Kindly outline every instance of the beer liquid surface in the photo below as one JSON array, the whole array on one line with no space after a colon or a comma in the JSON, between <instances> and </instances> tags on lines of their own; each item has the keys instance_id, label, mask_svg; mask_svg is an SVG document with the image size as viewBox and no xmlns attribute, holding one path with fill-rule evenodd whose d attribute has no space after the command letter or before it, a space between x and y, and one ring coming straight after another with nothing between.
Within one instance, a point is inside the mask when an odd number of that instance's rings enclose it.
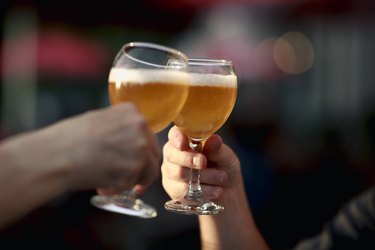
<instances>
[{"instance_id":1,"label":"beer liquid surface","mask_svg":"<svg viewBox=\"0 0 375 250\"><path fill-rule=\"evenodd\" d=\"M121 70L121 73L116 69L114 73L112 68L110 75L108 88L110 101L112 105L115 105L122 102L130 102L134 103L145 117L150 127L155 133L159 132L168 126L178 114L182 108L188 95L189 87L187 82L187 78L185 74L179 74L167 73L167 71L162 72L144 70L135 74L130 70Z\"/></svg>"},{"instance_id":2,"label":"beer liquid surface","mask_svg":"<svg viewBox=\"0 0 375 250\"><path fill-rule=\"evenodd\" d=\"M201 74L199 81L195 81L193 77L190 87L188 97L183 108L180 113L174 121L177 126L181 128L185 135L197 140L204 139L214 133L225 123L233 109L237 94L237 80L236 76L213 76Z\"/></svg>"}]
</instances>

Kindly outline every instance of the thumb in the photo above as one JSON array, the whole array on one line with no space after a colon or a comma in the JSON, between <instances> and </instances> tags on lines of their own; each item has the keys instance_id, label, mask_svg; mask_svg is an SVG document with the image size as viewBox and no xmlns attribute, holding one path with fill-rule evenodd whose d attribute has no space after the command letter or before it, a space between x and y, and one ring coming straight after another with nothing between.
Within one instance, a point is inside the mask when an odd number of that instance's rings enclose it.
<instances>
[{"instance_id":1,"label":"thumb","mask_svg":"<svg viewBox=\"0 0 375 250\"><path fill-rule=\"evenodd\" d=\"M216 134L215 134L208 138L208 139L205 144L203 152L206 156L208 161L214 163L217 167L221 167L225 168L230 167L237 167L239 166L239 162L238 158L231 148L225 144L220 136Z\"/></svg>"}]
</instances>

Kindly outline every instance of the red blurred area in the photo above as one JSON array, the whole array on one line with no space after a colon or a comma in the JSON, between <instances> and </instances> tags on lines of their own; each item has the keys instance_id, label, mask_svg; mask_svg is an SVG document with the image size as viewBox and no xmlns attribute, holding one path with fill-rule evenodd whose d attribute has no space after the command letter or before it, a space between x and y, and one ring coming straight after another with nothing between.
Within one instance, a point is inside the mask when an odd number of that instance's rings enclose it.
<instances>
[{"instance_id":1,"label":"red blurred area","mask_svg":"<svg viewBox=\"0 0 375 250\"><path fill-rule=\"evenodd\" d=\"M107 71L109 61L111 56L108 52L105 46L97 42L76 35L61 31L49 31L36 34L31 33L10 41L8 41L6 49L7 65L3 65L1 74L18 74L35 67L39 73L46 75L50 74L68 76L99 76L103 71ZM34 53L36 65L29 65L34 62L24 58L31 55L35 49L38 50ZM35 38L36 40L36 49L35 46Z\"/></svg>"},{"instance_id":2,"label":"red blurred area","mask_svg":"<svg viewBox=\"0 0 375 250\"><path fill-rule=\"evenodd\" d=\"M253 5L274 6L279 6L287 4L293 4L297 3L300 4L304 2L309 2L312 0L163 0L159 1L155 1L155 5L172 8L201 7L209 7L221 4L244 4Z\"/></svg>"},{"instance_id":3,"label":"red blurred area","mask_svg":"<svg viewBox=\"0 0 375 250\"><path fill-rule=\"evenodd\" d=\"M156 7L163 8L180 9L185 10L217 6L218 5L238 4L239 5L259 7L277 7L294 6L301 11L308 13L320 13L332 14L351 11L355 9L364 9L357 2L352 0L162 0L158 1L144 1Z\"/></svg>"},{"instance_id":4,"label":"red blurred area","mask_svg":"<svg viewBox=\"0 0 375 250\"><path fill-rule=\"evenodd\" d=\"M105 46L97 42L62 32L50 32L41 35L38 41L38 62L39 70L46 73L61 73L71 75L77 75L96 76L108 70L107 65L110 60L112 55L109 54Z\"/></svg>"}]
</instances>

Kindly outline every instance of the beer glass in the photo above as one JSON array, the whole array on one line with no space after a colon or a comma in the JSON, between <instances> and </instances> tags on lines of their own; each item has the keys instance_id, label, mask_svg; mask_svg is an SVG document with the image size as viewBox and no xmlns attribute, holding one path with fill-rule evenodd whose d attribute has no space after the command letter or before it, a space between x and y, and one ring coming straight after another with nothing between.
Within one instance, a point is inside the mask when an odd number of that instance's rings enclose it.
<instances>
[{"instance_id":1,"label":"beer glass","mask_svg":"<svg viewBox=\"0 0 375 250\"><path fill-rule=\"evenodd\" d=\"M109 74L108 85L109 98L112 106L122 102L130 102L134 103L145 117L148 124L154 133L159 132L168 126L176 117L182 108L186 100L189 89L187 67L188 69L188 60L184 54L174 49L151 43L133 42L123 46L115 58ZM146 218L151 218L157 215L156 209L139 199L134 191L127 191L116 195L96 195L91 198L91 203L95 206L110 211Z\"/></svg>"},{"instance_id":2,"label":"beer glass","mask_svg":"<svg viewBox=\"0 0 375 250\"><path fill-rule=\"evenodd\" d=\"M189 81L190 87L188 97L183 108L174 121L175 125L178 126L189 139L189 145L191 149L197 152L202 152L204 144L208 137L217 131L225 122L229 116L234 106L237 94L237 77L232 62L224 60L194 59L189 59ZM177 200L172 200L165 203L165 209L176 213L206 215L217 214L224 210L224 207L209 200L204 197L200 184L200 171L195 169L190 169L190 178L187 192L184 197Z\"/></svg>"}]
</instances>

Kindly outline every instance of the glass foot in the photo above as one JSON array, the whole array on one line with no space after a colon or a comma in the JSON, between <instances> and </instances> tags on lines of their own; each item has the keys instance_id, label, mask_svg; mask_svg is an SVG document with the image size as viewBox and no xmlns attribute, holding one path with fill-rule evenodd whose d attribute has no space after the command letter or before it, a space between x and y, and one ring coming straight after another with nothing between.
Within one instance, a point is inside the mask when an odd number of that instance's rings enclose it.
<instances>
[{"instance_id":1,"label":"glass foot","mask_svg":"<svg viewBox=\"0 0 375 250\"><path fill-rule=\"evenodd\" d=\"M166 202L164 206L166 210L177 213L181 214L192 215L213 215L218 214L225 210L223 206L203 198L201 199L189 199L185 197L182 198L177 200L173 200Z\"/></svg>"},{"instance_id":2,"label":"glass foot","mask_svg":"<svg viewBox=\"0 0 375 250\"><path fill-rule=\"evenodd\" d=\"M105 210L133 216L137 216L143 218L153 218L157 216L157 212L155 208L145 203L141 200L137 198L130 192L116 195L96 195L92 197L90 201L92 205Z\"/></svg>"}]
</instances>

